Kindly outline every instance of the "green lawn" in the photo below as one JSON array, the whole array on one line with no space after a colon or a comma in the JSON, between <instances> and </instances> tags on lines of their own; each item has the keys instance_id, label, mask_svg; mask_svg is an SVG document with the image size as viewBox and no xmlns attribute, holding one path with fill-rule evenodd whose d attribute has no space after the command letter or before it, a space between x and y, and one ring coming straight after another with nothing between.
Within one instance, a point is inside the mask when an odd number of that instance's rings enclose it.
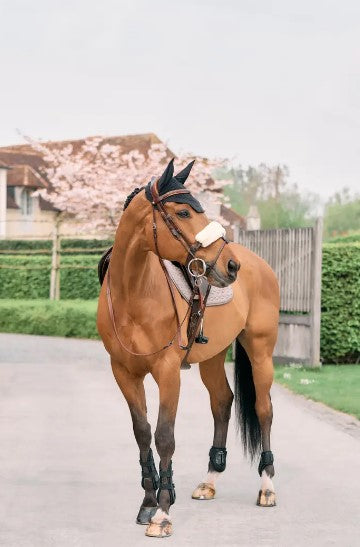
<instances>
[{"instance_id":1,"label":"green lawn","mask_svg":"<svg viewBox=\"0 0 360 547\"><path fill-rule=\"evenodd\" d=\"M289 366L281 366L277 365L275 368L275 380L293 391L313 400L322 402L331 407L355 416L360 420L360 365L325 365L318 369L301 368L297 365Z\"/></svg>"}]
</instances>

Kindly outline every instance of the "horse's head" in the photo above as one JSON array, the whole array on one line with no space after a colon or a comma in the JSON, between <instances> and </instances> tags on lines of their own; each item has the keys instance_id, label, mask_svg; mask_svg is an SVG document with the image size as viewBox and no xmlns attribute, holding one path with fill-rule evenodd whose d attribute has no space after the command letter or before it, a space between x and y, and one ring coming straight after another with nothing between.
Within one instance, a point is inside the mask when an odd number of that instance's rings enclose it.
<instances>
[{"instance_id":1,"label":"horse's head","mask_svg":"<svg viewBox=\"0 0 360 547\"><path fill-rule=\"evenodd\" d=\"M193 274L204 274L212 285L219 287L224 287L235 281L240 265L237 258L232 250L232 245L228 245L225 236L225 230L218 222L209 222L200 203L184 186L194 162L190 164L175 176L172 159L159 179L154 179L145 187L145 193L141 192L134 201L138 213L136 222L140 220L139 213L142 212L143 226L148 248L162 258L178 262L183 265L188 265ZM135 207L131 206L132 211L135 212Z\"/></svg>"}]
</instances>

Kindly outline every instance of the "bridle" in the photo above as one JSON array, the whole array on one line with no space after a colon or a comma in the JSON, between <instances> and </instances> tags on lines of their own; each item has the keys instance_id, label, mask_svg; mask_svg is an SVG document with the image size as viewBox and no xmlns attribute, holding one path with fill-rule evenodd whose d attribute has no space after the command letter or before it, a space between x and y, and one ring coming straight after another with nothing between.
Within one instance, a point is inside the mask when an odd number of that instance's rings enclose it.
<instances>
[{"instance_id":1,"label":"bridle","mask_svg":"<svg viewBox=\"0 0 360 547\"><path fill-rule=\"evenodd\" d=\"M184 365L195 340L198 329L202 321L211 287L209 283L204 296L200 289L202 278L209 274L215 266L228 240L225 236L221 236L223 242L214 259L209 263L196 256L197 251L202 247L202 243L198 241L190 242L173 217L167 211L164 204L164 200L175 195L190 194L190 190L182 189L172 190L164 194L159 195L158 186L159 179L152 177L150 184L150 188L153 217L153 234L155 250L169 287L177 325L176 332L172 339L163 347L153 352L145 353L138 353L131 350L124 345L117 331L111 295L110 280L110 264L107 273L107 299L109 312L116 337L123 349L130 354L136 356L151 356L157 354L173 345L177 337L179 348L186 351L183 361ZM188 254L186 262L186 269L194 280L193 289L184 318L180 321L179 313L177 308L174 287L159 251L158 244L158 230L156 218L156 212L158 212L173 237L182 244ZM181 336L181 329L190 312L190 318L188 332L188 343L184 346ZM195 268L199 267L203 268L197 272Z\"/></svg>"},{"instance_id":2,"label":"bridle","mask_svg":"<svg viewBox=\"0 0 360 547\"><path fill-rule=\"evenodd\" d=\"M158 250L157 241L157 225L155 211L159 211L160 215L173 237L181 243L188 253L186 264L189 274L195 277L201 277L209 274L216 264L225 246L229 242L225 236L221 236L223 242L215 258L211 262L206 264L204 260L196 257L196 253L203 245L198 241L191 243L170 214L166 210L163 202L168 198L176 195L185 194L190 194L190 191L186 189L181 189L173 190L159 196L158 187L158 179L152 177L150 184L150 190L152 199L153 211L153 232L156 251L159 258L161 258ZM193 261L199 262L203 266L203 271L200 276L196 275L194 276L192 268Z\"/></svg>"}]
</instances>

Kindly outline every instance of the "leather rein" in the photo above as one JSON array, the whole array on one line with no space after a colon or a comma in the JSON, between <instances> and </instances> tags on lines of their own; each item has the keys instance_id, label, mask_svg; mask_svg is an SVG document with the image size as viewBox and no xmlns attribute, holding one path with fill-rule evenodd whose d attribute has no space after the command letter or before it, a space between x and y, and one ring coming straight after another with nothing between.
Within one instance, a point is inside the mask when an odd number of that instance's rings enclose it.
<instances>
[{"instance_id":1,"label":"leather rein","mask_svg":"<svg viewBox=\"0 0 360 547\"><path fill-rule=\"evenodd\" d=\"M166 210L163 201L169 197L181 194L190 194L189 190L183 189L173 190L159 196L158 187L158 179L153 177L150 183L153 211L153 234L155 249L161 267L164 273L169 289L176 319L176 332L170 341L160 349L149 353L141 353L135 352L126 347L122 341L117 330L114 311L112 303L110 280L110 263L107 272L107 286L106 293L109 312L114 332L118 341L123 349L128 353L135 356L143 356L145 357L155 355L172 346L177 338L180 349L187 351L181 363L185 364L194 342L199 327L202 322L206 306L207 299L212 285L208 285L205 295L200 291L201 278L210 273L216 264L219 257L228 241L225 237L222 237L223 242L214 260L207 264L201 259L196 257L196 253L202 246L200 242L191 243L172 217ZM158 211L165 224L174 238L180 242L186 250L188 254L186 265L187 270L191 276L195 279L192 294L188 304L188 308L184 317L181 321L177 307L174 286L161 257L158 246L158 234L156 218L156 211ZM190 312L190 317L188 331L188 341L187 346L183 344L181 336L181 329ZM203 271L198 272L193 269L193 264L198 262L203 267Z\"/></svg>"}]
</instances>

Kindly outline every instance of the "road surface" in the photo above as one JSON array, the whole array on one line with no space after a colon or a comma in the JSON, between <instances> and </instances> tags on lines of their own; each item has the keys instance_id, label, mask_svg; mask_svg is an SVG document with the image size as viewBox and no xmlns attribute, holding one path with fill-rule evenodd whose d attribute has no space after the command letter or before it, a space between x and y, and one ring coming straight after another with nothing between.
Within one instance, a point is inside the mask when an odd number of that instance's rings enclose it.
<instances>
[{"instance_id":1,"label":"road surface","mask_svg":"<svg viewBox=\"0 0 360 547\"><path fill-rule=\"evenodd\" d=\"M100 342L20 335L0 334L1 445L0 450L0 544L9 547L92 547L147 546L160 540L144 537L144 528L134 523L142 495L137 451L126 404L113 379L105 351ZM210 501L190 500L192 489L204 478L212 436L212 419L206 392L200 381L198 367L194 366L190 371L182 371L182 385L176 430L176 451L174 462L177 502L172 509L174 536L163 540L169 545L216 546L333 546L352 547L359 544L360 531L359 518L360 501L359 470L359 421L293 395L279 386L274 386L272 393L275 415L272 439L276 472L277 508L260 508L255 506L259 482L256 469L243 460L239 441L231 423L228 447L228 467L219 481L216 500ZM154 425L156 416L157 392L152 379L147 378L149 414Z\"/></svg>"}]
</instances>

